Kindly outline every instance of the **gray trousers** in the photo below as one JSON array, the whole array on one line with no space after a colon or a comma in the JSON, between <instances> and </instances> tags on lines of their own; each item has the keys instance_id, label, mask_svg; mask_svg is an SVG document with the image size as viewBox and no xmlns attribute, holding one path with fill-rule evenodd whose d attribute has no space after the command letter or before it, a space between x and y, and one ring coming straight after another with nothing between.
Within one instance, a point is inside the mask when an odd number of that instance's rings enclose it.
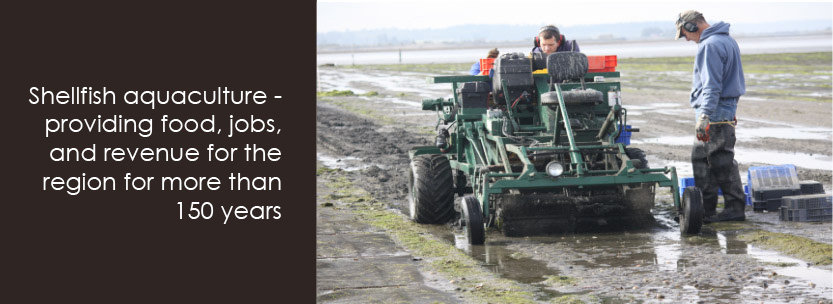
<instances>
[{"instance_id":1,"label":"gray trousers","mask_svg":"<svg viewBox=\"0 0 833 304\"><path fill-rule=\"evenodd\" d=\"M744 210L745 206L745 199L737 163L734 159L734 147L736 140L734 126L726 123L710 124L709 131L710 141L706 142L695 141L691 156L696 186L701 189L702 193L705 216L709 216L715 214L718 197L718 188L722 190L726 209Z\"/></svg>"}]
</instances>

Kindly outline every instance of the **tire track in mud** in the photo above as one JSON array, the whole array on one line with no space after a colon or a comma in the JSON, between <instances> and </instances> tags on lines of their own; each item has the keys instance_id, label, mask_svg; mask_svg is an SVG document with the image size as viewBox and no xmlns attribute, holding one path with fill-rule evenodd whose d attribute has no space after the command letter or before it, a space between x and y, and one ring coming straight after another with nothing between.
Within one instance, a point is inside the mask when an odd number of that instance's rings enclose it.
<instances>
[{"instance_id":1,"label":"tire track in mud","mask_svg":"<svg viewBox=\"0 0 833 304\"><path fill-rule=\"evenodd\" d=\"M370 167L353 176L358 180L354 181L376 198L392 204L391 207L397 209L407 214L408 210L406 196L409 161L407 152L414 146L431 144L428 140L419 136L415 133L392 126L382 126L368 119L359 117L353 114L337 108L319 103L317 110L317 142L319 151L337 158L350 156L359 158Z\"/></svg>"}]
</instances>

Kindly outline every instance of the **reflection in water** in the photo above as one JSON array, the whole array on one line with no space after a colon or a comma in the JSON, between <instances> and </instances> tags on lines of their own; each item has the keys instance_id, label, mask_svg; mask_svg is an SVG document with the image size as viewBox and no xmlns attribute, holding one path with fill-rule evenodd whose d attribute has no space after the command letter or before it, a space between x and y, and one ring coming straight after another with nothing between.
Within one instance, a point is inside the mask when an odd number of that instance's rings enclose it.
<instances>
[{"instance_id":1,"label":"reflection in water","mask_svg":"<svg viewBox=\"0 0 833 304\"><path fill-rule=\"evenodd\" d=\"M659 233L652 234L654 246L654 250L656 255L655 263L659 268L660 270L673 271L680 271L685 270L683 266L681 270L680 264L681 246L679 242L680 234L676 231L666 231Z\"/></svg>"},{"instance_id":2,"label":"reflection in water","mask_svg":"<svg viewBox=\"0 0 833 304\"><path fill-rule=\"evenodd\" d=\"M716 234L721 250L721 252L725 254L747 254L747 244L737 238L737 232L719 232Z\"/></svg>"},{"instance_id":3,"label":"reflection in water","mask_svg":"<svg viewBox=\"0 0 833 304\"><path fill-rule=\"evenodd\" d=\"M495 231L489 231L486 244L473 246L469 244L464 234L460 233L453 234L455 246L469 254L471 256L483 262L483 266L495 273L499 274L503 277L527 284L540 282L545 280L547 276L558 275L557 271L553 269L547 268L546 263L507 249L506 246L510 241L500 241L501 236Z\"/></svg>"},{"instance_id":4,"label":"reflection in water","mask_svg":"<svg viewBox=\"0 0 833 304\"><path fill-rule=\"evenodd\" d=\"M655 277L678 284L676 296L670 297L665 301L717 301L753 303L792 299L805 300L810 297L831 298L831 271L807 267L805 262L783 256L775 252L758 249L740 240L738 231L717 231L706 227L700 235L682 237L677 228L665 228L669 215L661 212L657 216L661 227L632 231L604 233L571 234L517 238L504 237L496 230L488 230L486 245L470 247L464 234L450 232L447 226L441 226L441 236L482 263L484 267L506 278L538 287L538 300L545 300L565 292L585 292L592 287L592 293L601 296L623 293L615 286L622 286L620 281L603 279L610 276L627 277ZM728 280L719 272L712 276L698 277L703 271L703 265L697 265L695 251L710 248L705 254L747 255L763 262L795 263L800 266L780 267L766 266L767 271L748 277L735 276ZM575 277L579 285L554 286L546 281L547 277L560 275ZM640 279L632 285L624 284L624 288L668 288L659 281L643 283ZM777 272L781 278L774 279L766 274L771 270ZM788 296L772 291L783 290L795 296ZM763 290L762 283L767 282L769 290ZM816 286L811 288L809 282L813 282ZM657 267L645 267L652 264Z\"/></svg>"}]
</instances>

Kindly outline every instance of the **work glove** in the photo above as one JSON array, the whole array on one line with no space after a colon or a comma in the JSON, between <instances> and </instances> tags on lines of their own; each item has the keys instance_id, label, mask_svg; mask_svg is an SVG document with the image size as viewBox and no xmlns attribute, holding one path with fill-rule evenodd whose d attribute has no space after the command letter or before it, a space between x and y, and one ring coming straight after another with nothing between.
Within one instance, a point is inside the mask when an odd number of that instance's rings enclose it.
<instances>
[{"instance_id":1,"label":"work glove","mask_svg":"<svg viewBox=\"0 0 833 304\"><path fill-rule=\"evenodd\" d=\"M695 128L696 136L699 141L705 142L709 142L709 136L708 132L709 128L709 123L710 123L708 115L702 114L698 120Z\"/></svg>"}]
</instances>

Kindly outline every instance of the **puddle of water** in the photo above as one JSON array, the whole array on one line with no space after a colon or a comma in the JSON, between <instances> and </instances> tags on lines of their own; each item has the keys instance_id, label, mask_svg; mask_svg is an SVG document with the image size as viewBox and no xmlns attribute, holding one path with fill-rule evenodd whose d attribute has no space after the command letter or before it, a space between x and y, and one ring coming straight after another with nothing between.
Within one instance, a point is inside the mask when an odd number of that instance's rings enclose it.
<instances>
[{"instance_id":1,"label":"puddle of water","mask_svg":"<svg viewBox=\"0 0 833 304\"><path fill-rule=\"evenodd\" d=\"M652 103L654 104L644 105L625 105L624 107L629 111L628 114L631 114L630 110L646 110L650 111L659 109L664 108L674 108L682 106L680 105L682 104L672 103Z\"/></svg>"},{"instance_id":2,"label":"puddle of water","mask_svg":"<svg viewBox=\"0 0 833 304\"><path fill-rule=\"evenodd\" d=\"M798 153L782 152L762 150L739 148L736 147L735 159L739 162L752 163L752 162L776 165L787 164L793 164L796 166L805 168L827 170L833 170L833 158L829 155Z\"/></svg>"},{"instance_id":3,"label":"puddle of water","mask_svg":"<svg viewBox=\"0 0 833 304\"><path fill-rule=\"evenodd\" d=\"M799 96L814 97L828 97L829 95L830 94L816 92L812 92L812 93L799 94Z\"/></svg>"},{"instance_id":4,"label":"puddle of water","mask_svg":"<svg viewBox=\"0 0 833 304\"><path fill-rule=\"evenodd\" d=\"M692 145L693 141L695 140L693 136L661 136L663 137L652 138L632 139L631 142L633 144L643 144L647 143L654 144L660 144L680 146L685 146Z\"/></svg>"},{"instance_id":5,"label":"puddle of water","mask_svg":"<svg viewBox=\"0 0 833 304\"><path fill-rule=\"evenodd\" d=\"M528 284L538 283L546 280L547 276L559 275L556 270L548 268L545 262L535 260L510 250L505 246L509 243L518 241L522 239L504 237L500 232L489 229L486 236L487 244L473 246L469 244L466 237L462 231L453 230L447 225L430 225L425 227L430 230L432 234L450 242L457 248L483 263L481 266L505 278Z\"/></svg>"},{"instance_id":6,"label":"puddle of water","mask_svg":"<svg viewBox=\"0 0 833 304\"><path fill-rule=\"evenodd\" d=\"M408 105L406 106L412 107L416 109L421 109L423 103L414 101L406 100L398 98L384 98L384 102L387 102L395 104Z\"/></svg>"},{"instance_id":7,"label":"puddle of water","mask_svg":"<svg viewBox=\"0 0 833 304\"><path fill-rule=\"evenodd\" d=\"M747 249L747 244L737 238L737 233L717 232L716 236L718 244L722 253L727 254L748 254Z\"/></svg>"},{"instance_id":8,"label":"puddle of water","mask_svg":"<svg viewBox=\"0 0 833 304\"><path fill-rule=\"evenodd\" d=\"M791 283L784 283L785 278L754 277L747 286L713 286L702 283L698 288L687 284L680 287L688 300L699 299L704 291L708 291L711 296L703 298L713 300L719 299L747 303L779 303L796 299L800 302L811 297L831 299L831 271L815 268L807 268L805 262L781 255L776 252L759 249L738 239L736 231L707 231L692 240L682 238L678 230L658 228L625 232L580 234L560 236L547 236L520 238L508 238L493 230L487 232L487 244L482 246L470 246L462 233L451 232L446 225L432 226L433 234L439 235L473 257L483 262L483 266L507 279L542 287L536 292L538 300L546 300L562 294L542 284L548 276L558 275L558 271L548 267L546 261L532 259L526 254L538 254L538 249L560 251L559 247L564 246L572 253L563 262L572 267L593 269L614 269L623 276L629 273L650 273L658 270L664 272L684 272L690 265L683 253L686 246L716 246L721 253L729 255L747 255L762 262L776 262L795 263L802 266L776 267L766 267L787 278ZM761 283L768 281L770 290L785 290L784 294L762 293ZM655 213L659 221L670 221L671 212ZM516 245L524 249L518 251L506 249L511 245ZM675 302L674 296L660 302ZM810 287L809 281L816 284L815 288ZM658 268L643 267L653 264ZM769 298L760 296L768 294ZM741 298L735 298L739 293Z\"/></svg>"},{"instance_id":9,"label":"puddle of water","mask_svg":"<svg viewBox=\"0 0 833 304\"><path fill-rule=\"evenodd\" d=\"M431 75L418 73L405 73L373 72L341 70L322 70L319 77L321 82L322 89L327 90L337 89L340 90L351 90L357 94L363 94L368 90L359 88L361 83L366 83L381 90L412 93L425 98L432 98L449 94L451 86L448 84L429 84L423 79Z\"/></svg>"},{"instance_id":10,"label":"puddle of water","mask_svg":"<svg viewBox=\"0 0 833 304\"><path fill-rule=\"evenodd\" d=\"M672 230L653 234L654 251L656 255L655 263L659 268L660 270L671 271L680 271L684 269L684 264L679 263L681 259L682 249L679 241L680 235L678 231Z\"/></svg>"},{"instance_id":11,"label":"puddle of water","mask_svg":"<svg viewBox=\"0 0 833 304\"><path fill-rule=\"evenodd\" d=\"M766 128L740 128L736 129L736 136L739 141L748 141L766 137L773 138L793 139L812 140L831 140L831 136L833 135L833 130L825 128L817 128L803 127L791 128L787 127L775 128L770 127Z\"/></svg>"},{"instance_id":12,"label":"puddle of water","mask_svg":"<svg viewBox=\"0 0 833 304\"><path fill-rule=\"evenodd\" d=\"M833 274L830 270L826 270L812 267L808 267L806 262L797 259L784 256L777 252L758 248L751 245L747 245L747 254L761 261L771 263L791 263L799 266L776 267L776 272L780 275L794 277L815 283L818 288L824 288L833 289L833 281L830 280Z\"/></svg>"},{"instance_id":13,"label":"puddle of water","mask_svg":"<svg viewBox=\"0 0 833 304\"><path fill-rule=\"evenodd\" d=\"M750 118L743 117L741 121L740 120L738 124L739 128L743 126L745 121L760 123L772 125L788 127L795 128L806 128L806 126L801 126L790 123L785 123L775 122L767 120L758 119Z\"/></svg>"},{"instance_id":14,"label":"puddle of water","mask_svg":"<svg viewBox=\"0 0 833 304\"><path fill-rule=\"evenodd\" d=\"M371 165L362 164L362 159L360 158L350 156L338 158L326 155L322 153L317 153L317 160L323 164L326 167L333 169L340 169L346 171L353 171L362 170L367 168Z\"/></svg>"},{"instance_id":15,"label":"puddle of water","mask_svg":"<svg viewBox=\"0 0 833 304\"><path fill-rule=\"evenodd\" d=\"M833 158L829 155L785 152L743 148L741 147L735 147L735 160L742 163L758 163L775 165L779 165L789 163L803 168L827 170L833 170ZM636 140L631 140L631 144L660 144L680 146L692 145L692 139L690 136L678 137L669 136ZM649 159L649 165L652 160Z\"/></svg>"}]
</instances>

